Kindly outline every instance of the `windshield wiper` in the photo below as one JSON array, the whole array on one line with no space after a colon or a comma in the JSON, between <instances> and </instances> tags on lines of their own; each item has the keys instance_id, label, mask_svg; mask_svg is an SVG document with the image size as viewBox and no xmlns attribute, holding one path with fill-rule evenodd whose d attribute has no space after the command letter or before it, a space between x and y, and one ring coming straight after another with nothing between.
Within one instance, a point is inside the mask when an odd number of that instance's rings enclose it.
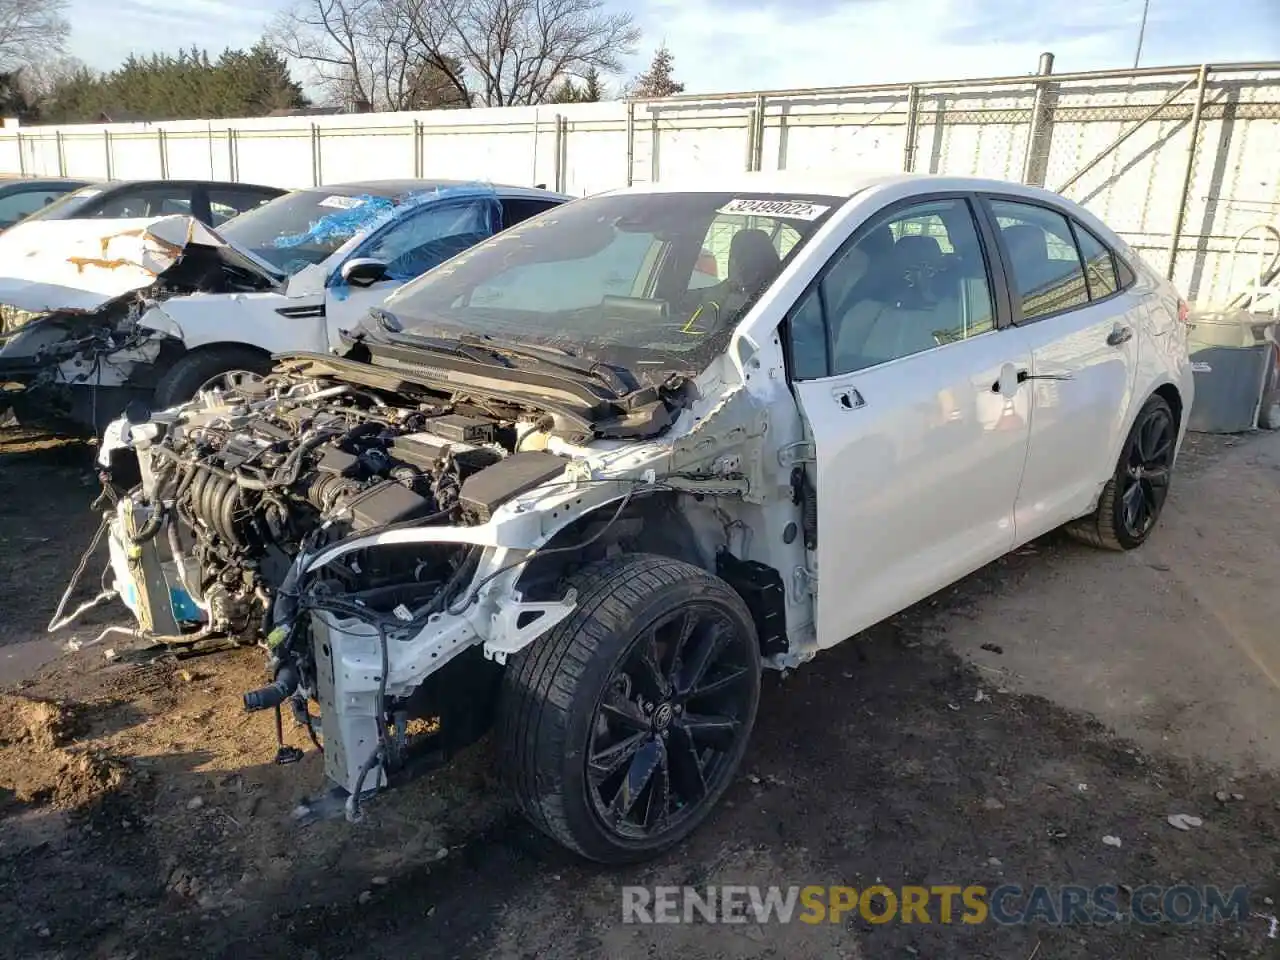
<instances>
[{"instance_id":1,"label":"windshield wiper","mask_svg":"<svg viewBox=\"0 0 1280 960\"><path fill-rule=\"evenodd\" d=\"M624 396L635 390L635 384L627 382L615 366L604 363L580 358L573 354L559 348L499 339L486 334L465 334L458 338L462 344L475 344L501 355L528 359L550 366L588 376L602 383L618 396Z\"/></svg>"}]
</instances>

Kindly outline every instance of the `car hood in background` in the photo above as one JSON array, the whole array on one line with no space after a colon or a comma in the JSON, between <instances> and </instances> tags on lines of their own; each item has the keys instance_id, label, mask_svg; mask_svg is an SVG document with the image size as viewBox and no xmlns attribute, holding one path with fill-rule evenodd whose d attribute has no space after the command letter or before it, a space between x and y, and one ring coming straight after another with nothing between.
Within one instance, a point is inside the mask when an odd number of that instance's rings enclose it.
<instances>
[{"instance_id":1,"label":"car hood in background","mask_svg":"<svg viewBox=\"0 0 1280 960\"><path fill-rule=\"evenodd\" d=\"M255 273L276 287L284 279L260 258L229 243L193 217L176 215L155 218L59 220L21 222L0 234L0 303L33 313L60 312L92 312L123 295L150 287L178 262L189 245L214 249L218 257L240 269Z\"/></svg>"}]
</instances>

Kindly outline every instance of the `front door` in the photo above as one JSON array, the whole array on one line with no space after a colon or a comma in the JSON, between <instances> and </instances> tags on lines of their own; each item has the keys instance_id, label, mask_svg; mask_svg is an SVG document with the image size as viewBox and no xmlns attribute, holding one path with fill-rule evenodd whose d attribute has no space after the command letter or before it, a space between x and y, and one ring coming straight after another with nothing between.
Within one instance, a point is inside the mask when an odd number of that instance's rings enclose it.
<instances>
[{"instance_id":1,"label":"front door","mask_svg":"<svg viewBox=\"0 0 1280 960\"><path fill-rule=\"evenodd\" d=\"M1030 366L1030 352L1021 330L998 327L987 254L968 198L952 196L893 208L860 228L788 318L795 389L816 451L811 476L817 499L816 552L818 645L836 644L1010 550L1014 541L1013 510L1027 448L1028 414L1018 375Z\"/></svg>"},{"instance_id":2,"label":"front door","mask_svg":"<svg viewBox=\"0 0 1280 960\"><path fill-rule=\"evenodd\" d=\"M1027 459L1015 513L1018 542L1025 542L1087 512L1111 474L1128 426L1127 417L1136 376L1139 331L1146 307L1121 290L1112 253L1081 224L1048 207L991 196L989 202L1009 267L1014 319L1026 335L1032 354L1031 378L1026 385L1031 406L1031 430Z\"/></svg>"}]
</instances>

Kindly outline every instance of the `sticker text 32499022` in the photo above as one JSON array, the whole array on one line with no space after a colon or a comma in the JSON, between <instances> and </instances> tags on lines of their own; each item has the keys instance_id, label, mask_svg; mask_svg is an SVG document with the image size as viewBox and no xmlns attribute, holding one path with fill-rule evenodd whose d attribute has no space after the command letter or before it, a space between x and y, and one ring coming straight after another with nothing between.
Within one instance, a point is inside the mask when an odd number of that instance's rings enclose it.
<instances>
[{"instance_id":1,"label":"sticker text 32499022","mask_svg":"<svg viewBox=\"0 0 1280 960\"><path fill-rule=\"evenodd\" d=\"M757 215L808 220L815 220L829 210L828 206L797 200L740 198L732 200L717 211L723 214Z\"/></svg>"}]
</instances>

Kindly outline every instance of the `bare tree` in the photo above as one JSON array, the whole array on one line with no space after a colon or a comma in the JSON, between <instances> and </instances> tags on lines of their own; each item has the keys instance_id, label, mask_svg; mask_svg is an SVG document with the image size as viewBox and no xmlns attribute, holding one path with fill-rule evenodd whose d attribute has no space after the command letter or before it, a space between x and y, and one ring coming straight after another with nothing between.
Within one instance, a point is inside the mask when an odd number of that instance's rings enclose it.
<instances>
[{"instance_id":1,"label":"bare tree","mask_svg":"<svg viewBox=\"0 0 1280 960\"><path fill-rule=\"evenodd\" d=\"M36 101L43 101L51 97L57 88L79 74L88 70L87 66L76 57L63 55L55 55L36 59L24 65L21 69L21 80L24 90Z\"/></svg>"},{"instance_id":2,"label":"bare tree","mask_svg":"<svg viewBox=\"0 0 1280 960\"><path fill-rule=\"evenodd\" d=\"M401 109L398 80L409 70L399 53L404 41L396 36L385 15L387 5L381 0L300 0L295 6L278 17L270 32L272 39L288 57L305 63L310 69L314 83L331 99L347 106L366 101L382 109Z\"/></svg>"},{"instance_id":3,"label":"bare tree","mask_svg":"<svg viewBox=\"0 0 1280 960\"><path fill-rule=\"evenodd\" d=\"M10 69L61 54L71 27L65 16L68 0L0 0L0 67Z\"/></svg>"},{"instance_id":4,"label":"bare tree","mask_svg":"<svg viewBox=\"0 0 1280 960\"><path fill-rule=\"evenodd\" d=\"M276 23L275 37L287 55L311 66L316 83L332 91L352 92L386 110L413 107L424 86L448 104L496 106L544 103L565 77L619 73L624 58L633 52L640 33L630 14L605 12L602 0L303 0Z\"/></svg>"}]
</instances>

